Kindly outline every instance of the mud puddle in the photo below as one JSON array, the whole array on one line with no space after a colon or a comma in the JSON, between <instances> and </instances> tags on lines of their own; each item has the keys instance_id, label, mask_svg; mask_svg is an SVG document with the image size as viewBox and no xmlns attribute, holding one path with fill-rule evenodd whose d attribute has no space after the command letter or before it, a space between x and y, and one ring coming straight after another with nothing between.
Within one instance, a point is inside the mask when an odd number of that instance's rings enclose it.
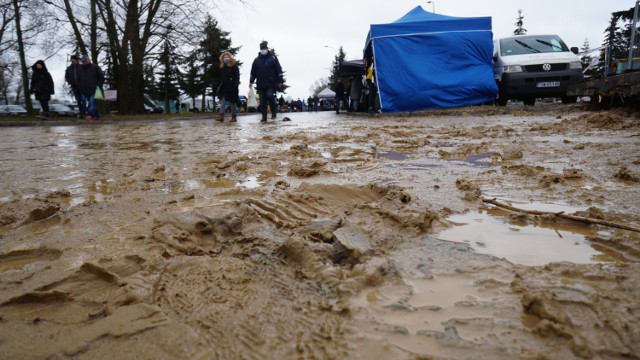
<instances>
[{"instance_id":1,"label":"mud puddle","mask_svg":"<svg viewBox=\"0 0 640 360\"><path fill-rule=\"evenodd\" d=\"M221 189L239 187L249 189L254 189L265 185L266 181L278 175L274 172L262 172L255 176L249 176L236 180L229 178L207 179L198 179L178 181L169 183L163 186L163 191L173 194L177 194L195 190L216 189Z\"/></svg>"},{"instance_id":2,"label":"mud puddle","mask_svg":"<svg viewBox=\"0 0 640 360\"><path fill-rule=\"evenodd\" d=\"M572 223L550 223L540 222L533 224L514 218L509 218L507 212L497 209L490 209L454 215L448 219L454 226L445 230L437 235L438 239L469 244L478 253L504 258L513 263L522 265L537 266L553 262L569 262L579 264L586 264L618 262L622 261L616 254L588 240L588 237L595 237L603 234L584 225ZM562 211L568 208L557 204L547 204L543 207L539 204L520 204L519 207L531 210L544 208L544 211Z\"/></svg>"},{"instance_id":3,"label":"mud puddle","mask_svg":"<svg viewBox=\"0 0 640 360\"><path fill-rule=\"evenodd\" d=\"M636 358L640 351L640 235L628 231L555 222L549 217L524 216L489 210L481 197L524 200L508 202L517 208L570 213L581 211L562 204L586 204L589 217L639 226L640 148L637 117L613 113L581 114L566 106L548 107L473 108L406 116L347 117L325 112L291 115L292 123L273 121L261 125L257 114L239 116L237 125L219 124L213 118L169 121L98 124L57 129L44 126L0 129L0 183L0 313L0 358L22 358L321 359L403 359ZM510 259L523 253L532 259Z\"/></svg>"}]
</instances>

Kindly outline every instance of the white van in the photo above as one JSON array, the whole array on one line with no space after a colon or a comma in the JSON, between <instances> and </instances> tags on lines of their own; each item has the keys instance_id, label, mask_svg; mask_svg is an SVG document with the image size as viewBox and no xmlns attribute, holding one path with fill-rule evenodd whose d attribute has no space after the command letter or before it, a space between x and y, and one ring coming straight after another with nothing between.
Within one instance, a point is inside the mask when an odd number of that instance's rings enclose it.
<instances>
[{"instance_id":1,"label":"white van","mask_svg":"<svg viewBox=\"0 0 640 360\"><path fill-rule=\"evenodd\" d=\"M577 55L579 49L575 47L569 49L558 35L519 35L494 40L493 66L494 74L499 90L497 105L504 106L511 99L523 100L525 105L535 105L535 98L552 97L561 97L563 103L574 103L577 98L566 95L568 85L583 81L582 65Z\"/></svg>"}]
</instances>

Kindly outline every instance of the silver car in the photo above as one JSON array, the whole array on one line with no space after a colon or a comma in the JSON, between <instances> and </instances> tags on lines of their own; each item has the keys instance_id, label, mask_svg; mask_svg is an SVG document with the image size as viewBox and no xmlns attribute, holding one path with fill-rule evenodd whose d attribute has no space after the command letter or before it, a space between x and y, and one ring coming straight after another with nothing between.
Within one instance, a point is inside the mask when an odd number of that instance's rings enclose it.
<instances>
[{"instance_id":1,"label":"silver car","mask_svg":"<svg viewBox=\"0 0 640 360\"><path fill-rule=\"evenodd\" d=\"M19 105L0 105L0 108L2 108L2 114L5 115L25 115L27 114L27 110L23 107Z\"/></svg>"},{"instance_id":2,"label":"silver car","mask_svg":"<svg viewBox=\"0 0 640 360\"><path fill-rule=\"evenodd\" d=\"M49 107L50 114L55 114L61 116L74 116L78 114L79 113L64 104L60 104L56 103L54 104L50 104Z\"/></svg>"}]
</instances>

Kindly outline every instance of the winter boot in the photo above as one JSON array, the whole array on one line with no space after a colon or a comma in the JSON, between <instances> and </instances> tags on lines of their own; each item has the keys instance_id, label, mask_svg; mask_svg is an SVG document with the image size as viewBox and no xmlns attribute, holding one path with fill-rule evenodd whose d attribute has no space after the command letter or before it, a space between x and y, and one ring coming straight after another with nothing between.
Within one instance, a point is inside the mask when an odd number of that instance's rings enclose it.
<instances>
[{"instance_id":1,"label":"winter boot","mask_svg":"<svg viewBox=\"0 0 640 360\"><path fill-rule=\"evenodd\" d=\"M222 113L220 113L219 112L217 121L222 122L224 122L224 115L226 114Z\"/></svg>"},{"instance_id":2,"label":"winter boot","mask_svg":"<svg viewBox=\"0 0 640 360\"><path fill-rule=\"evenodd\" d=\"M236 114L232 114L231 117L230 123L231 122L237 122Z\"/></svg>"}]
</instances>

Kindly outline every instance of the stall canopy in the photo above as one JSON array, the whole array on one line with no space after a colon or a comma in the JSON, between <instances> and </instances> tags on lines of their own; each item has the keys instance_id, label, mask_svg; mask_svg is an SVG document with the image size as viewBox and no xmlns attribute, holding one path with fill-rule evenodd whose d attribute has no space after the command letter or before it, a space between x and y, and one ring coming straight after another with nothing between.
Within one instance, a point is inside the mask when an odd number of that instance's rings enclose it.
<instances>
[{"instance_id":1,"label":"stall canopy","mask_svg":"<svg viewBox=\"0 0 640 360\"><path fill-rule=\"evenodd\" d=\"M353 60L341 61L335 68L337 76L345 78L360 77L365 74L364 59L359 59L357 60Z\"/></svg>"},{"instance_id":2,"label":"stall canopy","mask_svg":"<svg viewBox=\"0 0 640 360\"><path fill-rule=\"evenodd\" d=\"M318 98L334 98L335 96L335 92L330 89L328 88L329 87L325 88L317 94Z\"/></svg>"},{"instance_id":3,"label":"stall canopy","mask_svg":"<svg viewBox=\"0 0 640 360\"><path fill-rule=\"evenodd\" d=\"M396 21L388 24L371 25L365 48L365 62L373 59L380 103L382 112L407 112L425 109L446 108L478 104L493 100L498 92L493 73L492 62L492 33L490 17L461 18L430 13L418 6Z\"/></svg>"}]
</instances>

